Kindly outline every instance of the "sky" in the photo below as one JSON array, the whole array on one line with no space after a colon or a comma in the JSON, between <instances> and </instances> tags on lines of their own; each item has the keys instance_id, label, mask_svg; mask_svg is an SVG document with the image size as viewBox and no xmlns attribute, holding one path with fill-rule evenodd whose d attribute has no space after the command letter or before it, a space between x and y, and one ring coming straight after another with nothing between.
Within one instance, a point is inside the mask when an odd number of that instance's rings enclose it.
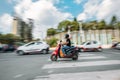
<instances>
[{"instance_id":1,"label":"sky","mask_svg":"<svg viewBox=\"0 0 120 80\"><path fill-rule=\"evenodd\" d=\"M73 20L74 17L76 17L78 21L81 20L84 22L87 21L97 20L99 21L103 19L107 21L107 22L110 21L111 17L114 15L116 15L119 20L120 14L120 9L119 11L120 5L120 0L0 0L0 33L6 34L7 33L11 33L12 29L12 26L13 16L16 15L23 19L26 22L28 22L28 18L30 18L34 20L34 27L33 34L34 38L42 38L46 36L46 32L48 28L57 28L58 23L62 21L67 19L72 20Z\"/></svg>"}]
</instances>

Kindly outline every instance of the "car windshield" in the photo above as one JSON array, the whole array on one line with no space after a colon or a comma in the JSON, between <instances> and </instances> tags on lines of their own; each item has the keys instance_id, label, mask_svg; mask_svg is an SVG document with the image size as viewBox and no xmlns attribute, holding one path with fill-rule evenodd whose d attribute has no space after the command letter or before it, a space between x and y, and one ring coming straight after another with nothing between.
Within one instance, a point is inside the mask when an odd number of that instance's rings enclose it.
<instances>
[{"instance_id":1,"label":"car windshield","mask_svg":"<svg viewBox=\"0 0 120 80\"><path fill-rule=\"evenodd\" d=\"M85 42L84 43L83 41L81 45L85 44Z\"/></svg>"},{"instance_id":2,"label":"car windshield","mask_svg":"<svg viewBox=\"0 0 120 80\"><path fill-rule=\"evenodd\" d=\"M43 43L42 42L38 42L35 44L39 45Z\"/></svg>"},{"instance_id":3,"label":"car windshield","mask_svg":"<svg viewBox=\"0 0 120 80\"><path fill-rule=\"evenodd\" d=\"M27 46L34 45L36 43L33 42L31 43L29 43L24 46Z\"/></svg>"}]
</instances>

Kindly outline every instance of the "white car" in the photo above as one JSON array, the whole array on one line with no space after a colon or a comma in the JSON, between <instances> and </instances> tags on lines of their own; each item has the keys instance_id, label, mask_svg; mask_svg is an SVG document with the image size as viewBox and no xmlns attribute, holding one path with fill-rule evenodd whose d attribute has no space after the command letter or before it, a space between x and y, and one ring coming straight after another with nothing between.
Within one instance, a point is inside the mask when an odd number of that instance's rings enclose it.
<instances>
[{"instance_id":1,"label":"white car","mask_svg":"<svg viewBox=\"0 0 120 80\"><path fill-rule=\"evenodd\" d=\"M81 52L88 51L102 51L101 43L98 41L86 41L88 42L84 42L80 45L77 45L79 49Z\"/></svg>"},{"instance_id":2,"label":"white car","mask_svg":"<svg viewBox=\"0 0 120 80\"><path fill-rule=\"evenodd\" d=\"M20 55L31 53L48 53L49 49L49 45L47 43L43 42L32 42L28 43L24 45L17 48L16 53Z\"/></svg>"},{"instance_id":3,"label":"white car","mask_svg":"<svg viewBox=\"0 0 120 80\"><path fill-rule=\"evenodd\" d=\"M120 43L118 43L115 47L116 49L120 49Z\"/></svg>"}]
</instances>

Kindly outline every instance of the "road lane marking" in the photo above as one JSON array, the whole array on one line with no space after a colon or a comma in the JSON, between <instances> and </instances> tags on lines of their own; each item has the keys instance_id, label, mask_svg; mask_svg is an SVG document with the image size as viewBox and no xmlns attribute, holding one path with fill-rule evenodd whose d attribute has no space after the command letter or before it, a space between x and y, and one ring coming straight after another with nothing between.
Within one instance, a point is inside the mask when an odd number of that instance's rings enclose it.
<instances>
[{"instance_id":1,"label":"road lane marking","mask_svg":"<svg viewBox=\"0 0 120 80\"><path fill-rule=\"evenodd\" d=\"M101 56L91 56L89 57L81 57L78 59L102 59L107 57Z\"/></svg>"},{"instance_id":2,"label":"road lane marking","mask_svg":"<svg viewBox=\"0 0 120 80\"><path fill-rule=\"evenodd\" d=\"M96 54L87 54L89 53L85 54L87 53L83 54L85 53L81 54L81 52L79 56L85 57L86 56L94 56Z\"/></svg>"},{"instance_id":3,"label":"road lane marking","mask_svg":"<svg viewBox=\"0 0 120 80\"><path fill-rule=\"evenodd\" d=\"M23 76L23 74L17 74L19 75L15 75L14 78L18 78Z\"/></svg>"},{"instance_id":4,"label":"road lane marking","mask_svg":"<svg viewBox=\"0 0 120 80\"><path fill-rule=\"evenodd\" d=\"M54 70L49 70L48 72L49 74L54 72L52 71Z\"/></svg>"},{"instance_id":5,"label":"road lane marking","mask_svg":"<svg viewBox=\"0 0 120 80\"><path fill-rule=\"evenodd\" d=\"M51 74L47 76L43 77L41 76L37 77L34 79L32 80L67 80L65 79L70 80L120 80L120 70L111 70L109 71L100 71L90 72L86 72L72 73L65 73L55 74Z\"/></svg>"},{"instance_id":6,"label":"road lane marking","mask_svg":"<svg viewBox=\"0 0 120 80\"><path fill-rule=\"evenodd\" d=\"M38 79L43 80L48 80L49 78L49 76L36 76L35 79L32 80L40 80Z\"/></svg>"},{"instance_id":7,"label":"road lane marking","mask_svg":"<svg viewBox=\"0 0 120 80\"><path fill-rule=\"evenodd\" d=\"M42 67L42 69L46 69L57 68L61 68L74 67L84 67L93 66L97 66L110 65L120 64L120 60L108 60L106 61L94 61L84 62L80 62L68 63L64 63L60 64L62 63L59 63L55 62L57 63L47 64Z\"/></svg>"}]
</instances>

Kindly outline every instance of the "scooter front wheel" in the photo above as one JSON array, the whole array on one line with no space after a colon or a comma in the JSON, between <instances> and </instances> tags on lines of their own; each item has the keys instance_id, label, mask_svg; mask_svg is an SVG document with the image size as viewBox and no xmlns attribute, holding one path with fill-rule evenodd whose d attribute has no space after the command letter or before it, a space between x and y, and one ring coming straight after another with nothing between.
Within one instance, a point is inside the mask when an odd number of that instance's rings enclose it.
<instances>
[{"instance_id":1,"label":"scooter front wheel","mask_svg":"<svg viewBox=\"0 0 120 80\"><path fill-rule=\"evenodd\" d=\"M57 61L57 55L53 54L52 56L51 54L51 61Z\"/></svg>"}]
</instances>

